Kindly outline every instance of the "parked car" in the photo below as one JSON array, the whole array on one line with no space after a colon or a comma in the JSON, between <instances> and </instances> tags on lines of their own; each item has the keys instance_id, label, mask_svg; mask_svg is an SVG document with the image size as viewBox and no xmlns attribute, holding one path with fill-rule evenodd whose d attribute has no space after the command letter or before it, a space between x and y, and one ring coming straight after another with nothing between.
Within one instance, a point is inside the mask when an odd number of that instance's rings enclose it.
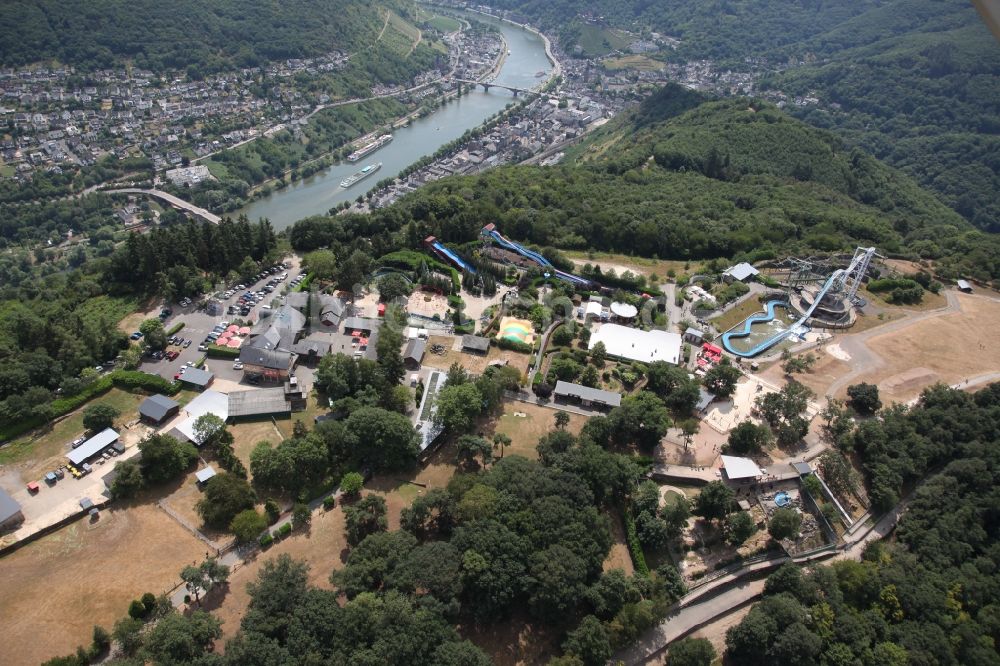
<instances>
[{"instance_id":1,"label":"parked car","mask_svg":"<svg viewBox=\"0 0 1000 666\"><path fill-rule=\"evenodd\" d=\"M133 340L138 340L142 338L144 334L139 331L135 331L130 335L130 339Z\"/></svg>"},{"instance_id":2,"label":"parked car","mask_svg":"<svg viewBox=\"0 0 1000 666\"><path fill-rule=\"evenodd\" d=\"M242 362L238 360L236 360L233 365L233 369L236 370L242 370L244 366Z\"/></svg>"},{"instance_id":3,"label":"parked car","mask_svg":"<svg viewBox=\"0 0 1000 666\"><path fill-rule=\"evenodd\" d=\"M173 361L177 359L179 355L179 352L172 350L173 351L167 352L166 356L169 361Z\"/></svg>"},{"instance_id":4,"label":"parked car","mask_svg":"<svg viewBox=\"0 0 1000 666\"><path fill-rule=\"evenodd\" d=\"M192 342L192 340L190 339L186 339L183 344L183 348L185 348L185 349L191 346Z\"/></svg>"},{"instance_id":5,"label":"parked car","mask_svg":"<svg viewBox=\"0 0 1000 666\"><path fill-rule=\"evenodd\" d=\"M199 350L197 351L207 351L208 349L207 345L203 344L200 344L197 349Z\"/></svg>"}]
</instances>

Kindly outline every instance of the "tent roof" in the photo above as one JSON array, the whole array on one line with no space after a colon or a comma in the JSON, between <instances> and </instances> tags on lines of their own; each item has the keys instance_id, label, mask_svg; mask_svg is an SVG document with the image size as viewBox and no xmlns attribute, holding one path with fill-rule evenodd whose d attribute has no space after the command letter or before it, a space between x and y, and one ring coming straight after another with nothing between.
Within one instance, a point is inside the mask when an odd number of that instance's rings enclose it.
<instances>
[{"instance_id":1,"label":"tent roof","mask_svg":"<svg viewBox=\"0 0 1000 666\"><path fill-rule=\"evenodd\" d=\"M726 472L727 477L734 480L739 479L755 478L764 474L754 461L748 458L721 455L722 465Z\"/></svg>"}]
</instances>

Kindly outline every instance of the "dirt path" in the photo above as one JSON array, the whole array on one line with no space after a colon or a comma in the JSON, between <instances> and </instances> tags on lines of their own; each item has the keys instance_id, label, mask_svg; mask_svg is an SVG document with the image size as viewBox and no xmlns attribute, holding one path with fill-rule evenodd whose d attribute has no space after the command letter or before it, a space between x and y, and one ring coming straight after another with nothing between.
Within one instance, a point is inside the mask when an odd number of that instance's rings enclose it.
<instances>
[{"instance_id":1,"label":"dirt path","mask_svg":"<svg viewBox=\"0 0 1000 666\"><path fill-rule=\"evenodd\" d=\"M422 31L417 27L418 34L417 32L417 38L414 42L410 49L407 53L405 57L408 58L422 41Z\"/></svg>"}]
</instances>

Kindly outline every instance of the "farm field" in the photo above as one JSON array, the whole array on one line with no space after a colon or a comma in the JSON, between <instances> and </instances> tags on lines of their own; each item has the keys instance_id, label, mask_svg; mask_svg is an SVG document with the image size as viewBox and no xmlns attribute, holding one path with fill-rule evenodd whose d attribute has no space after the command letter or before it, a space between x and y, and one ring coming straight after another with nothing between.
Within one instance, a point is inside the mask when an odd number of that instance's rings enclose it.
<instances>
[{"instance_id":1,"label":"farm field","mask_svg":"<svg viewBox=\"0 0 1000 666\"><path fill-rule=\"evenodd\" d=\"M165 592L176 583L180 571L185 565L204 559L205 546L148 499L140 503L119 504L116 508L103 511L97 523L80 520L0 559L0 578L9 583L0 586L0 617L4 618L5 640L0 643L0 662L7 666L34 665L52 657L74 652L78 645L90 643L93 626L99 624L110 631L115 621L126 615L129 602L148 591L158 595Z\"/></svg>"}]
</instances>

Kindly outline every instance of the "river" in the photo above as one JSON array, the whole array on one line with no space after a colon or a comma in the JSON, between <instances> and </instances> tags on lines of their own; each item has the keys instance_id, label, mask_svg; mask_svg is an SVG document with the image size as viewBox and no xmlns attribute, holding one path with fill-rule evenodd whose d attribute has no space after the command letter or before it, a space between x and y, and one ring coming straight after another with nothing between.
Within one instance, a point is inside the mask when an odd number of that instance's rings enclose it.
<instances>
[{"instance_id":1,"label":"river","mask_svg":"<svg viewBox=\"0 0 1000 666\"><path fill-rule=\"evenodd\" d=\"M276 230L286 229L298 220L311 215L324 214L341 202L355 200L380 180L398 175L403 169L424 156L433 154L439 147L459 137L466 131L479 125L514 99L509 91L493 88L488 93L478 88L447 103L427 116L413 121L410 126L394 130L394 141L356 162L339 164L253 202L233 215L245 213L252 220L267 216ZM479 15L471 15L473 19L495 25L503 34L510 52L495 79L496 83L522 88L532 88L545 79L535 76L541 70L547 75L553 68L546 55L542 38L520 27ZM345 190L340 187L340 182L363 166L381 161L383 165L378 173Z\"/></svg>"}]
</instances>

